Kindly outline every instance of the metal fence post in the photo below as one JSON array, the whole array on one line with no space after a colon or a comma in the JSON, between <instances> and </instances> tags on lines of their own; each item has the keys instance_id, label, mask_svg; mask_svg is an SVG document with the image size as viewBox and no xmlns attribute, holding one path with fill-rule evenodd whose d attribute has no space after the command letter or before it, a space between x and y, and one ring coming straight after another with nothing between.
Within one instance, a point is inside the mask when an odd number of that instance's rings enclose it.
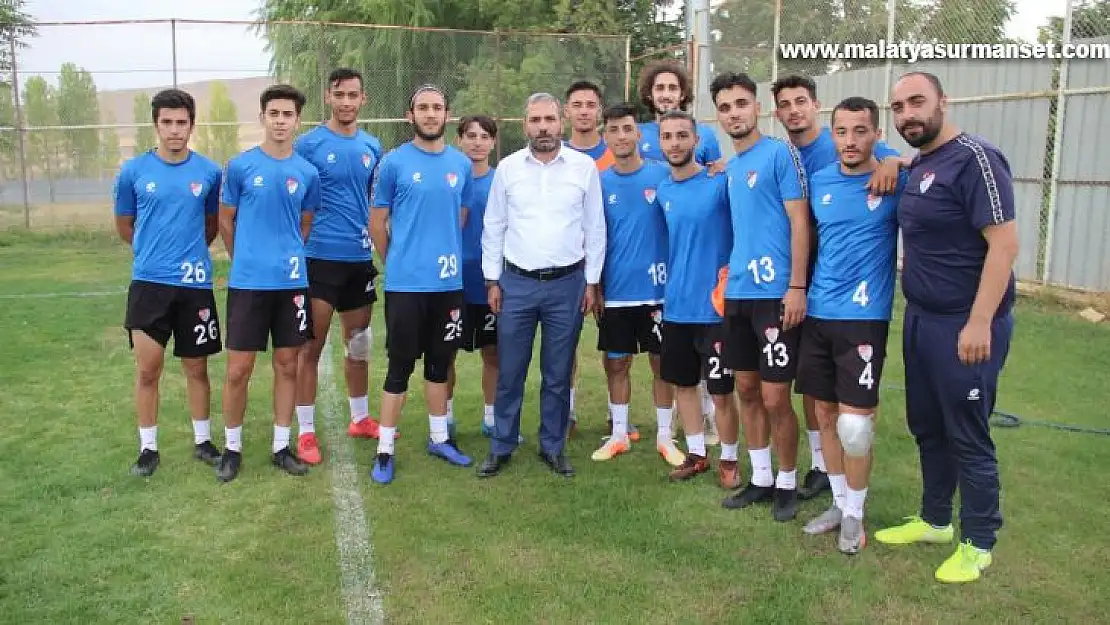
<instances>
[{"instance_id":1,"label":"metal fence post","mask_svg":"<svg viewBox=\"0 0 1110 625\"><path fill-rule=\"evenodd\" d=\"M494 65L495 70L494 89L494 94L499 94L503 93L501 86L501 66L500 62L502 42L501 33L501 29L495 29L494 34L495 38ZM502 156L502 133L499 133L499 137L496 143L496 155L497 161L499 164ZM494 117L500 127L502 120L502 116L498 113ZM499 111L502 107L498 106Z\"/></svg>"},{"instance_id":2,"label":"metal fence post","mask_svg":"<svg viewBox=\"0 0 1110 625\"><path fill-rule=\"evenodd\" d=\"M1050 284L1056 212L1061 164L1061 150L1065 118L1066 94L1068 82L1069 59L1065 56L1061 62L1057 83L1052 160L1049 184L1049 192L1044 243L1044 259L1042 284ZM1062 28L1062 47L1066 48L1071 43L1073 12L1075 0L1068 0Z\"/></svg>"},{"instance_id":3,"label":"metal fence post","mask_svg":"<svg viewBox=\"0 0 1110 625\"><path fill-rule=\"evenodd\" d=\"M29 186L26 151L26 130L23 115L19 84L17 50L17 38L14 26L10 35L11 72L12 76L12 92L15 115L15 130L18 138L20 167L21 167L22 193L24 205L24 220L26 229L30 230L30 215Z\"/></svg>"},{"instance_id":4,"label":"metal fence post","mask_svg":"<svg viewBox=\"0 0 1110 625\"><path fill-rule=\"evenodd\" d=\"M895 35L896 14L897 0L887 0L887 8L888 16L886 36L886 42L888 45L894 41ZM885 72L883 97L889 100L893 78L894 67L893 62L893 56L887 58ZM889 119L890 115L890 110L889 105L880 107L881 117L881 126L885 137L890 135Z\"/></svg>"},{"instance_id":5,"label":"metal fence post","mask_svg":"<svg viewBox=\"0 0 1110 625\"><path fill-rule=\"evenodd\" d=\"M778 79L778 55L781 39L781 24L782 0L775 0L775 10L773 28L773 37L771 49L771 73L770 80L772 83Z\"/></svg>"},{"instance_id":6,"label":"metal fence post","mask_svg":"<svg viewBox=\"0 0 1110 625\"><path fill-rule=\"evenodd\" d=\"M631 36L627 35L625 41L625 70L624 93L624 101L629 101L630 96L632 68L631 53Z\"/></svg>"},{"instance_id":7,"label":"metal fence post","mask_svg":"<svg viewBox=\"0 0 1110 625\"><path fill-rule=\"evenodd\" d=\"M177 48L177 28L176 30L177 19L175 18L170 20L171 30L172 71L173 88L178 88L178 71Z\"/></svg>"}]
</instances>

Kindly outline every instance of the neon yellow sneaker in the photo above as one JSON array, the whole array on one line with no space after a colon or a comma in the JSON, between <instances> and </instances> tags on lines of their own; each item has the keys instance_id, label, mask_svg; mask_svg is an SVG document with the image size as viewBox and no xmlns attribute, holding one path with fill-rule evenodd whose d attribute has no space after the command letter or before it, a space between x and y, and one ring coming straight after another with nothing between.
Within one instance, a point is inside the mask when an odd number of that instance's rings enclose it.
<instances>
[{"instance_id":1,"label":"neon yellow sneaker","mask_svg":"<svg viewBox=\"0 0 1110 625\"><path fill-rule=\"evenodd\" d=\"M673 440L661 441L657 441L657 451L667 463L674 467L681 466L685 459L686 455L678 449Z\"/></svg>"},{"instance_id":2,"label":"neon yellow sneaker","mask_svg":"<svg viewBox=\"0 0 1110 625\"><path fill-rule=\"evenodd\" d=\"M607 461L623 453L630 451L630 444L626 438L616 439L610 438L607 442L594 452L591 457L593 461Z\"/></svg>"},{"instance_id":3,"label":"neon yellow sneaker","mask_svg":"<svg viewBox=\"0 0 1110 625\"><path fill-rule=\"evenodd\" d=\"M938 581L946 583L964 583L979 580L982 571L992 564L992 554L988 551L982 551L973 546L969 540L959 544L954 554L947 559L936 571L935 577Z\"/></svg>"},{"instance_id":4,"label":"neon yellow sneaker","mask_svg":"<svg viewBox=\"0 0 1110 625\"><path fill-rule=\"evenodd\" d=\"M907 522L901 525L883 529L876 532L874 536L877 541L890 545L902 545L922 542L939 544L951 542L954 537L954 530L951 524L943 528L935 528L917 516L906 517Z\"/></svg>"}]
</instances>

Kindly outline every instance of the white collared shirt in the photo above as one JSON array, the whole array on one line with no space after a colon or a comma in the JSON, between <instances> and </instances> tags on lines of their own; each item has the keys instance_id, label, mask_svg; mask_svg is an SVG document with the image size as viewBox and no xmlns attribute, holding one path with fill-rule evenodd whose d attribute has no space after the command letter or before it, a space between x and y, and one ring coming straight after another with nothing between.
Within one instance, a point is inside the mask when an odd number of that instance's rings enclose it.
<instances>
[{"instance_id":1,"label":"white collared shirt","mask_svg":"<svg viewBox=\"0 0 1110 625\"><path fill-rule=\"evenodd\" d=\"M526 147L504 158L495 169L484 217L482 240L482 266L485 280L498 280L505 260L525 270L534 270L572 265L584 258L587 284L598 284L601 275L606 246L606 228L599 175L593 158L561 145L555 158L546 164L536 159Z\"/></svg>"}]
</instances>

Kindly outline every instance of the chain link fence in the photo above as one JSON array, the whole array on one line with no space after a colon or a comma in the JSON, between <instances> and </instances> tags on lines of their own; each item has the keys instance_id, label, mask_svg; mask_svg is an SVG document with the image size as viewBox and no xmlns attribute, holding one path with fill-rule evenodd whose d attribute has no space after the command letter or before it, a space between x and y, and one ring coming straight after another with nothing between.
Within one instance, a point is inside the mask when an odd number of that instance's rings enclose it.
<instances>
[{"instance_id":1,"label":"chain link fence","mask_svg":"<svg viewBox=\"0 0 1110 625\"><path fill-rule=\"evenodd\" d=\"M156 20L152 21L38 24L25 50L15 50L12 72L0 83L0 227L112 227L111 186L121 162L157 143L150 115L150 99L159 89L177 85L197 99L198 119L191 147L221 162L262 141L259 95L268 86L282 81L300 88L308 98L301 119L305 131L328 117L323 98L328 74L338 66L353 67L364 75L366 102L360 114L361 126L390 149L413 136L404 116L412 90L423 82L443 86L450 98L452 122L467 114L487 114L501 121L494 159L523 147L523 103L530 93L547 90L561 98L569 83L586 78L603 86L607 102L623 100L629 77L629 37L619 36L468 31L351 24L284 22L272 23ZM457 127L449 122L446 137L453 142Z\"/></svg>"},{"instance_id":2,"label":"chain link fence","mask_svg":"<svg viewBox=\"0 0 1110 625\"><path fill-rule=\"evenodd\" d=\"M1066 0L1066 13L1042 19L1022 14L1015 4L1001 0L980 0L962 3L939 0L865 0L850 3L831 0L728 1L708 3L708 29L692 34L709 42L699 63L709 63L713 71L746 71L757 83L762 110L760 128L765 133L785 137L786 133L776 118L771 86L776 79L795 74L815 79L823 124L827 124L832 107L845 97L859 95L871 98L882 107L881 127L888 142L904 153L913 153L893 127L888 106L891 84L906 71L927 71L938 75L949 98L949 115L957 125L998 145L1009 159L1015 182L1021 249L1016 271L1022 280L1103 292L1110 291L1110 176L1100 163L1110 134L1099 121L1110 109L1110 0ZM708 121L715 121L711 108L702 103L697 110ZM699 85L699 96L708 99L707 85Z\"/></svg>"}]
</instances>

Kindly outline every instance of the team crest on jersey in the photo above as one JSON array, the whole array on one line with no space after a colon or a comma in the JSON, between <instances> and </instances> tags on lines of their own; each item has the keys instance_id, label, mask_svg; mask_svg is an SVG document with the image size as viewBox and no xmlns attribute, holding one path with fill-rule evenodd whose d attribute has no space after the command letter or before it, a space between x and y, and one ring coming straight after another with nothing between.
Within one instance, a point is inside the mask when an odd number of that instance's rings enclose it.
<instances>
[{"instance_id":1,"label":"team crest on jersey","mask_svg":"<svg viewBox=\"0 0 1110 625\"><path fill-rule=\"evenodd\" d=\"M832 195L827 193L822 198L822 202L820 202L824 205L828 205L831 204L832 200Z\"/></svg>"},{"instance_id":2,"label":"team crest on jersey","mask_svg":"<svg viewBox=\"0 0 1110 625\"><path fill-rule=\"evenodd\" d=\"M459 308L455 308L450 311L450 317L452 322L456 322L459 320L461 312Z\"/></svg>"},{"instance_id":3,"label":"team crest on jersey","mask_svg":"<svg viewBox=\"0 0 1110 625\"><path fill-rule=\"evenodd\" d=\"M291 196L293 194L297 191L299 184L294 178L291 177L286 180L286 185L288 192Z\"/></svg>"},{"instance_id":4,"label":"team crest on jersey","mask_svg":"<svg viewBox=\"0 0 1110 625\"><path fill-rule=\"evenodd\" d=\"M776 344L779 337L781 331L776 327L772 326L766 328L764 332L765 337L769 343Z\"/></svg>"},{"instance_id":5,"label":"team crest on jersey","mask_svg":"<svg viewBox=\"0 0 1110 625\"><path fill-rule=\"evenodd\" d=\"M253 186L256 187L262 187L264 184L264 180L262 176L256 176L253 180Z\"/></svg>"},{"instance_id":6,"label":"team crest on jersey","mask_svg":"<svg viewBox=\"0 0 1110 625\"><path fill-rule=\"evenodd\" d=\"M612 205L616 205L618 200L617 199L617 195L615 194L610 194L608 198L608 204Z\"/></svg>"},{"instance_id":7,"label":"team crest on jersey","mask_svg":"<svg viewBox=\"0 0 1110 625\"><path fill-rule=\"evenodd\" d=\"M654 202L656 197L656 193L655 189L651 188L644 189L644 195L645 199L649 204Z\"/></svg>"},{"instance_id":8,"label":"team crest on jersey","mask_svg":"<svg viewBox=\"0 0 1110 625\"><path fill-rule=\"evenodd\" d=\"M194 197L199 197L203 189L203 185L198 182L191 182L190 185L190 190Z\"/></svg>"},{"instance_id":9,"label":"team crest on jersey","mask_svg":"<svg viewBox=\"0 0 1110 625\"><path fill-rule=\"evenodd\" d=\"M364 153L362 156L362 164L365 166L363 167L369 169L371 162L371 158L369 154Z\"/></svg>"},{"instance_id":10,"label":"team crest on jersey","mask_svg":"<svg viewBox=\"0 0 1110 625\"><path fill-rule=\"evenodd\" d=\"M757 181L757 171L749 171L747 174L747 183L750 188L754 188Z\"/></svg>"},{"instance_id":11,"label":"team crest on jersey","mask_svg":"<svg viewBox=\"0 0 1110 625\"><path fill-rule=\"evenodd\" d=\"M869 193L867 197L866 203L869 210L873 211L881 204L882 198L873 194Z\"/></svg>"},{"instance_id":12,"label":"team crest on jersey","mask_svg":"<svg viewBox=\"0 0 1110 625\"><path fill-rule=\"evenodd\" d=\"M454 188L458 181L458 177L454 172L446 174L446 179L450 187Z\"/></svg>"},{"instance_id":13,"label":"team crest on jersey","mask_svg":"<svg viewBox=\"0 0 1110 625\"><path fill-rule=\"evenodd\" d=\"M652 317L653 323L657 324L661 323L662 315L661 311L657 310L652 312Z\"/></svg>"},{"instance_id":14,"label":"team crest on jersey","mask_svg":"<svg viewBox=\"0 0 1110 625\"><path fill-rule=\"evenodd\" d=\"M198 316L202 322L206 322L210 319L211 313L210 308L203 308L198 311Z\"/></svg>"},{"instance_id":15,"label":"team crest on jersey","mask_svg":"<svg viewBox=\"0 0 1110 625\"><path fill-rule=\"evenodd\" d=\"M919 189L921 193L925 193L929 189L935 178L935 173L930 171L924 174L921 179L919 185Z\"/></svg>"},{"instance_id":16,"label":"team crest on jersey","mask_svg":"<svg viewBox=\"0 0 1110 625\"><path fill-rule=\"evenodd\" d=\"M152 193L155 192L156 188L156 184L154 182L150 182L146 184L145 189L148 193Z\"/></svg>"},{"instance_id":17,"label":"team crest on jersey","mask_svg":"<svg viewBox=\"0 0 1110 625\"><path fill-rule=\"evenodd\" d=\"M857 351L860 357L865 363L869 363L873 356L873 349L872 345L868 344L862 344L857 347Z\"/></svg>"},{"instance_id":18,"label":"team crest on jersey","mask_svg":"<svg viewBox=\"0 0 1110 625\"><path fill-rule=\"evenodd\" d=\"M293 298L293 302L298 309L303 308L304 304L304 299L305 299L303 294L296 294Z\"/></svg>"},{"instance_id":19,"label":"team crest on jersey","mask_svg":"<svg viewBox=\"0 0 1110 625\"><path fill-rule=\"evenodd\" d=\"M326 158L327 162L331 164L336 162L336 155L333 153L329 153Z\"/></svg>"},{"instance_id":20,"label":"team crest on jersey","mask_svg":"<svg viewBox=\"0 0 1110 625\"><path fill-rule=\"evenodd\" d=\"M718 341L713 343L714 352L718 354L721 354L722 342Z\"/></svg>"}]
</instances>

